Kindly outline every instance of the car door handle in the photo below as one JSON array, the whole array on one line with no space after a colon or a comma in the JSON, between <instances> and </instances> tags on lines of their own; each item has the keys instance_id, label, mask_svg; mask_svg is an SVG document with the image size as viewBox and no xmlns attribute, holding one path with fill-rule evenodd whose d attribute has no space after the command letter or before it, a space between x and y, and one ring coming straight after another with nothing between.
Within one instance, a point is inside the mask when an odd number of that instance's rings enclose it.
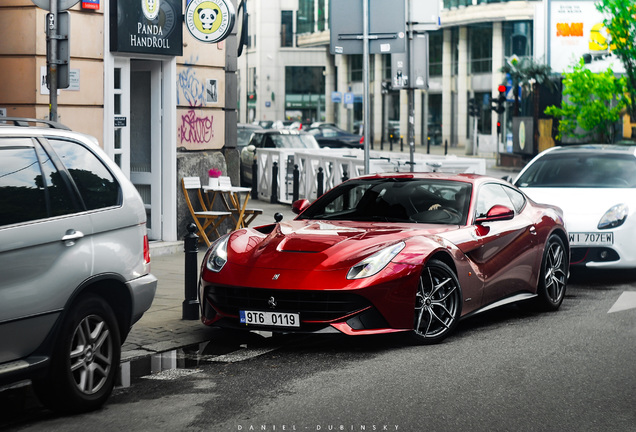
<instances>
[{"instance_id":1,"label":"car door handle","mask_svg":"<svg viewBox=\"0 0 636 432\"><path fill-rule=\"evenodd\" d=\"M74 242L79 239L84 237L84 235L81 231L77 231L73 229L68 229L62 239L61 239L64 243L65 241L66 246L72 246L76 243Z\"/></svg>"}]
</instances>

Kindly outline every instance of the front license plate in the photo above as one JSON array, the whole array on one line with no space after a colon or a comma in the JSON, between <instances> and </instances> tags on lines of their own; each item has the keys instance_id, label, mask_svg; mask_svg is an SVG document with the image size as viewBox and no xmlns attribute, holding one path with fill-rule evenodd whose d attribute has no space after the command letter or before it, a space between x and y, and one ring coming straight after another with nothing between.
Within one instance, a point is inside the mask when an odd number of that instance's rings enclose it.
<instances>
[{"instance_id":1,"label":"front license plate","mask_svg":"<svg viewBox=\"0 0 636 432\"><path fill-rule=\"evenodd\" d=\"M613 232L596 233L570 232L569 235L569 241L572 246L591 245L613 245Z\"/></svg>"},{"instance_id":2,"label":"front license plate","mask_svg":"<svg viewBox=\"0 0 636 432\"><path fill-rule=\"evenodd\" d=\"M240 322L243 324L247 324L269 326L294 327L299 327L300 323L299 314L295 313L266 312L260 311L240 311Z\"/></svg>"}]
</instances>

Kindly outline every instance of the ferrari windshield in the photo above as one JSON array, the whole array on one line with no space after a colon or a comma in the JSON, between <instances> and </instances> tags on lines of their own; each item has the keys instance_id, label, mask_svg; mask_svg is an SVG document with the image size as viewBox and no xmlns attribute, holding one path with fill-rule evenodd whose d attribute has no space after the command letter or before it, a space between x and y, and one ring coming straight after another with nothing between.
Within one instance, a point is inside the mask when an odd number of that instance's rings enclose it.
<instances>
[{"instance_id":1,"label":"ferrari windshield","mask_svg":"<svg viewBox=\"0 0 636 432\"><path fill-rule=\"evenodd\" d=\"M539 188L548 187L571 188L636 188L636 158L630 155L593 153L573 153L565 155L547 155L536 160L519 178L516 182L517 187L532 187Z\"/></svg>"},{"instance_id":2,"label":"ferrari windshield","mask_svg":"<svg viewBox=\"0 0 636 432\"><path fill-rule=\"evenodd\" d=\"M470 203L471 185L465 182L430 179L396 178L356 179L343 183L330 191L314 203L297 218L300 219L313 219L421 223L450 224L465 224Z\"/></svg>"}]
</instances>

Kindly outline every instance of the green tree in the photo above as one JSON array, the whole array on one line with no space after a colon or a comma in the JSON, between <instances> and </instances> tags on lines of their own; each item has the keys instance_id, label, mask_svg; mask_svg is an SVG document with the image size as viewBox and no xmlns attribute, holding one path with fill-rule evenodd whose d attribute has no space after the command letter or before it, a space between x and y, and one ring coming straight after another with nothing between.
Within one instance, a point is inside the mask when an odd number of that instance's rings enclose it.
<instances>
[{"instance_id":1,"label":"green tree","mask_svg":"<svg viewBox=\"0 0 636 432\"><path fill-rule=\"evenodd\" d=\"M628 102L627 107L629 113L632 120L636 120L636 98L629 97L629 95L636 95L636 3L632 0L600 0L596 5L597 10L604 14L605 17L604 24L610 36L610 49L623 63L626 73L626 81L625 85L628 93L626 97Z\"/></svg>"},{"instance_id":2,"label":"green tree","mask_svg":"<svg viewBox=\"0 0 636 432\"><path fill-rule=\"evenodd\" d=\"M504 65L499 71L509 75L512 85L515 102L513 112L515 116L519 115L519 99L521 95L518 94L520 86L527 94L531 89L534 93L538 85L554 85L551 80L552 72L549 65L535 61L532 57L523 57L520 59L513 55ZM538 98L534 100L538 103Z\"/></svg>"},{"instance_id":3,"label":"green tree","mask_svg":"<svg viewBox=\"0 0 636 432\"><path fill-rule=\"evenodd\" d=\"M601 142L610 143L614 141L615 135L615 125L620 118L629 101L626 95L626 77L617 77L610 68L603 73L594 73L585 67L582 59L579 64L573 68L572 72L563 73L563 101L561 107L551 106L546 109L545 113L559 119L558 133L557 138L568 137L591 140L597 139Z\"/></svg>"}]
</instances>

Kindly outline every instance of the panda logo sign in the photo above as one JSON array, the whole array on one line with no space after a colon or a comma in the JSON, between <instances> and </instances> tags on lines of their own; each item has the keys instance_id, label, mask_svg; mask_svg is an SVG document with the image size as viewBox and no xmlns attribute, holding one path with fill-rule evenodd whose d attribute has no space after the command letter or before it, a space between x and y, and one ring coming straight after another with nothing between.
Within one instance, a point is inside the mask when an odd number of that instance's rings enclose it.
<instances>
[{"instance_id":1,"label":"panda logo sign","mask_svg":"<svg viewBox=\"0 0 636 432\"><path fill-rule=\"evenodd\" d=\"M186 26L193 37L202 42L211 43L219 42L225 39L231 31L234 24L235 16L235 12L232 3L228 0L191 0L186 7L185 16Z\"/></svg>"},{"instance_id":2,"label":"panda logo sign","mask_svg":"<svg viewBox=\"0 0 636 432\"><path fill-rule=\"evenodd\" d=\"M143 14L150 22L156 19L159 13L160 9L160 0L141 0Z\"/></svg>"}]
</instances>

